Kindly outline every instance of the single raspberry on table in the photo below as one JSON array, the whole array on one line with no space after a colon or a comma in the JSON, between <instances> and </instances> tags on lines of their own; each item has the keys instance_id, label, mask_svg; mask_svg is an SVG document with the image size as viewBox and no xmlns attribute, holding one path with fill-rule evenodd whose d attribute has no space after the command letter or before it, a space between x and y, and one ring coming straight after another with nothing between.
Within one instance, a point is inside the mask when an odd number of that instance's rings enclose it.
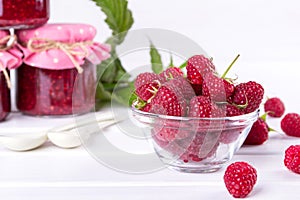
<instances>
[{"instance_id":1,"label":"single raspberry on table","mask_svg":"<svg viewBox=\"0 0 300 200\"><path fill-rule=\"evenodd\" d=\"M264 109L266 113L267 112L269 116L274 117L278 117L278 118L282 116L283 115L285 111L285 107L283 103L279 98L275 97L268 99L264 105Z\"/></svg>"},{"instance_id":2,"label":"single raspberry on table","mask_svg":"<svg viewBox=\"0 0 300 200\"><path fill-rule=\"evenodd\" d=\"M226 170L223 178L227 189L232 196L236 198L243 198L245 197L252 191L255 184L257 180L257 172L255 168L249 164L245 162L235 162L228 166Z\"/></svg>"},{"instance_id":3,"label":"single raspberry on table","mask_svg":"<svg viewBox=\"0 0 300 200\"><path fill-rule=\"evenodd\" d=\"M212 73L208 73L204 78L203 84L202 87L202 95L210 97L211 100L215 102L227 102L229 98L233 95L234 91L234 85L226 80L219 77Z\"/></svg>"},{"instance_id":4,"label":"single raspberry on table","mask_svg":"<svg viewBox=\"0 0 300 200\"><path fill-rule=\"evenodd\" d=\"M253 81L250 81L246 83L242 83L238 84L235 88L235 91L233 97L233 103L239 106L244 108L242 109L246 112L244 113L249 113L254 111L259 108L260 105L262 101L264 94L264 89L260 84Z\"/></svg>"},{"instance_id":5,"label":"single raspberry on table","mask_svg":"<svg viewBox=\"0 0 300 200\"><path fill-rule=\"evenodd\" d=\"M284 161L284 165L290 170L295 173L300 174L300 145L292 145L286 149L285 154Z\"/></svg>"},{"instance_id":6,"label":"single raspberry on table","mask_svg":"<svg viewBox=\"0 0 300 200\"><path fill-rule=\"evenodd\" d=\"M159 75L158 75L154 73L149 72L145 72L140 74L139 74L135 80L134 84L135 88L136 89L137 89L143 85L150 83L156 80L159 81L160 81L160 79Z\"/></svg>"},{"instance_id":7,"label":"single raspberry on table","mask_svg":"<svg viewBox=\"0 0 300 200\"><path fill-rule=\"evenodd\" d=\"M202 90L203 78L206 74L211 73L215 71L215 67L211 60L202 55L196 55L188 59L186 68L187 72L187 77L195 91L196 94L199 95L203 92L200 91Z\"/></svg>"},{"instance_id":8,"label":"single raspberry on table","mask_svg":"<svg viewBox=\"0 0 300 200\"><path fill-rule=\"evenodd\" d=\"M249 145L260 145L264 143L264 142L268 140L269 127L268 126L266 122L261 118L259 118L253 125L245 141L244 140L244 144Z\"/></svg>"},{"instance_id":9,"label":"single raspberry on table","mask_svg":"<svg viewBox=\"0 0 300 200\"><path fill-rule=\"evenodd\" d=\"M160 79L163 83L168 81L174 78L179 77L183 77L183 72L180 68L176 67L172 67L168 68L159 74Z\"/></svg>"},{"instance_id":10,"label":"single raspberry on table","mask_svg":"<svg viewBox=\"0 0 300 200\"><path fill-rule=\"evenodd\" d=\"M296 113L289 113L284 116L284 117L281 121L281 128L286 135L297 137L300 137L300 115Z\"/></svg>"}]
</instances>

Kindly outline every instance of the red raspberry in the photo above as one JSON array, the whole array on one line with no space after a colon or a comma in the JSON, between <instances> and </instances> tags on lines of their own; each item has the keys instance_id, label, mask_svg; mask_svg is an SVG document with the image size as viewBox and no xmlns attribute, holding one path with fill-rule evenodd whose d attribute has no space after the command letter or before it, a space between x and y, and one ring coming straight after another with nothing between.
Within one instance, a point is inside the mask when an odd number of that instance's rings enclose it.
<instances>
[{"instance_id":1,"label":"red raspberry","mask_svg":"<svg viewBox=\"0 0 300 200\"><path fill-rule=\"evenodd\" d=\"M207 97L203 96L196 96L191 99L189 108L189 112L188 116L191 117L205 118L209 118L219 116L219 110L215 104Z\"/></svg>"},{"instance_id":2,"label":"red raspberry","mask_svg":"<svg viewBox=\"0 0 300 200\"><path fill-rule=\"evenodd\" d=\"M259 108L260 105L262 101L264 94L264 88L259 84L253 81L249 81L249 82L240 84L235 87L235 91L233 97L233 102L238 105L243 106L241 105L245 105L244 111L246 112L244 113L249 113L254 111Z\"/></svg>"},{"instance_id":3,"label":"red raspberry","mask_svg":"<svg viewBox=\"0 0 300 200\"><path fill-rule=\"evenodd\" d=\"M195 96L195 93L191 85L186 78L180 76L175 78L168 82L172 82L167 84L169 85L172 84L172 86L173 90L179 93L182 93L185 99L189 101L191 99Z\"/></svg>"},{"instance_id":4,"label":"red raspberry","mask_svg":"<svg viewBox=\"0 0 300 200\"><path fill-rule=\"evenodd\" d=\"M146 73L142 73L138 75L134 83L135 89L137 89L141 86L152 82L156 80L160 81L160 77L156 74L148 72L144 72Z\"/></svg>"},{"instance_id":5,"label":"red raspberry","mask_svg":"<svg viewBox=\"0 0 300 200\"><path fill-rule=\"evenodd\" d=\"M227 102L227 99L233 95L234 89L234 85L230 83L224 79L218 77L212 73L208 73L204 78L203 84L202 87L202 95L210 97L212 101L217 102Z\"/></svg>"},{"instance_id":6,"label":"red raspberry","mask_svg":"<svg viewBox=\"0 0 300 200\"><path fill-rule=\"evenodd\" d=\"M237 116L245 114L243 110L234 105L228 104L226 106L226 116L228 117Z\"/></svg>"},{"instance_id":7,"label":"red raspberry","mask_svg":"<svg viewBox=\"0 0 300 200\"><path fill-rule=\"evenodd\" d=\"M279 98L276 97L268 99L264 105L265 112L267 112L269 116L274 117L279 117L277 118L281 117L284 114L285 108L283 103Z\"/></svg>"},{"instance_id":8,"label":"red raspberry","mask_svg":"<svg viewBox=\"0 0 300 200\"><path fill-rule=\"evenodd\" d=\"M287 168L295 173L300 174L300 145L292 145L286 149L285 153L284 164Z\"/></svg>"},{"instance_id":9,"label":"red raspberry","mask_svg":"<svg viewBox=\"0 0 300 200\"><path fill-rule=\"evenodd\" d=\"M263 119L259 118L253 125L245 141L244 140L244 144L249 145L260 145L264 143L268 138L268 135L269 129L267 124Z\"/></svg>"},{"instance_id":10,"label":"red raspberry","mask_svg":"<svg viewBox=\"0 0 300 200\"><path fill-rule=\"evenodd\" d=\"M153 97L156 93L160 85L156 82L153 82L149 83L142 85L138 88L137 88L135 92L139 98L146 102Z\"/></svg>"},{"instance_id":11,"label":"red raspberry","mask_svg":"<svg viewBox=\"0 0 300 200\"><path fill-rule=\"evenodd\" d=\"M249 164L245 162L235 162L228 166L226 170L223 178L224 178L225 185L227 189L232 196L236 198L243 198L247 196L252 190L257 180L257 174L256 169Z\"/></svg>"},{"instance_id":12,"label":"red raspberry","mask_svg":"<svg viewBox=\"0 0 300 200\"><path fill-rule=\"evenodd\" d=\"M165 70L159 74L160 78L160 79L162 82L163 83L168 81L174 78L179 77L183 77L184 74L183 73L181 69L176 67L173 67L169 68Z\"/></svg>"},{"instance_id":13,"label":"red raspberry","mask_svg":"<svg viewBox=\"0 0 300 200\"><path fill-rule=\"evenodd\" d=\"M208 73L214 72L215 71L215 67L211 61L209 59L202 55L196 55L188 59L187 64L187 68L186 66L187 72L187 77L194 89L196 94L199 95L201 94L203 79L204 76Z\"/></svg>"},{"instance_id":14,"label":"red raspberry","mask_svg":"<svg viewBox=\"0 0 300 200\"><path fill-rule=\"evenodd\" d=\"M281 124L281 128L285 134L290 135L288 136L300 137L300 115L296 113L289 113L282 119Z\"/></svg>"},{"instance_id":15,"label":"red raspberry","mask_svg":"<svg viewBox=\"0 0 300 200\"><path fill-rule=\"evenodd\" d=\"M175 86L173 83L174 79L168 82L160 87L157 92L155 96L151 101L151 107L150 112L158 114L161 114L173 116L185 116L187 107L187 105L186 101L182 92L179 88L175 88Z\"/></svg>"},{"instance_id":16,"label":"red raspberry","mask_svg":"<svg viewBox=\"0 0 300 200\"><path fill-rule=\"evenodd\" d=\"M227 144L229 144L236 141L244 129L244 126L243 128L233 129L226 129L222 131L219 139L220 143Z\"/></svg>"},{"instance_id":17,"label":"red raspberry","mask_svg":"<svg viewBox=\"0 0 300 200\"><path fill-rule=\"evenodd\" d=\"M150 104L147 104L139 110L146 112L150 112L151 106Z\"/></svg>"},{"instance_id":18,"label":"red raspberry","mask_svg":"<svg viewBox=\"0 0 300 200\"><path fill-rule=\"evenodd\" d=\"M167 141L171 142L176 139L181 139L185 138L189 136L189 131L187 131L185 125L182 123L177 123L173 122L170 120L164 120L161 122L162 121L157 122L155 126L152 131L152 134L155 134L156 138L163 141Z\"/></svg>"}]
</instances>

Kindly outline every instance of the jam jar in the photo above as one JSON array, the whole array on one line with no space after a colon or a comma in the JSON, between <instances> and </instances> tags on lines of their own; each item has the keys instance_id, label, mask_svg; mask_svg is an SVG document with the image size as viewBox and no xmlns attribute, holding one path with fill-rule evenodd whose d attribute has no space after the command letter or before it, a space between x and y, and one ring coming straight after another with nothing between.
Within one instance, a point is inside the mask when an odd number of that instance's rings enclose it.
<instances>
[{"instance_id":1,"label":"jam jar","mask_svg":"<svg viewBox=\"0 0 300 200\"><path fill-rule=\"evenodd\" d=\"M16 94L17 98L17 108L25 114L36 116L59 116L75 114L83 114L89 112L94 108L96 83L96 65L110 56L109 52L111 48L107 45L93 42L97 30L92 26L84 24L47 24L36 29L23 30L18 32L18 38L21 45L20 47L24 53L23 64L17 70L17 90Z\"/></svg>"},{"instance_id":2,"label":"jam jar","mask_svg":"<svg viewBox=\"0 0 300 200\"><path fill-rule=\"evenodd\" d=\"M0 28L3 29L13 28L18 29L31 28L43 25L48 21L49 17L49 0L0 0Z\"/></svg>"},{"instance_id":3,"label":"jam jar","mask_svg":"<svg viewBox=\"0 0 300 200\"><path fill-rule=\"evenodd\" d=\"M10 112L11 111L10 94L10 89L8 87L5 76L4 75L3 71L1 71L0 76L0 121L3 121L7 116Z\"/></svg>"},{"instance_id":4,"label":"jam jar","mask_svg":"<svg viewBox=\"0 0 300 200\"><path fill-rule=\"evenodd\" d=\"M8 70L16 68L20 66L22 62L22 54L18 48L16 47L15 42L10 42L8 46L8 41L13 41L15 40L15 36L13 36L9 35L8 31L0 30L0 121L3 121L7 116L11 110L10 93L11 84L10 77L9 78L10 71Z\"/></svg>"}]
</instances>

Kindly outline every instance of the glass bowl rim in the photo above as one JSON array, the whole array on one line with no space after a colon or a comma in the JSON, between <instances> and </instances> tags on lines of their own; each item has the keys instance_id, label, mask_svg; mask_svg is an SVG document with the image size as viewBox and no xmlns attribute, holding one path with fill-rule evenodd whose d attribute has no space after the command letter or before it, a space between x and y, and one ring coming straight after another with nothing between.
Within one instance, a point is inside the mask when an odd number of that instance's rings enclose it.
<instances>
[{"instance_id":1,"label":"glass bowl rim","mask_svg":"<svg viewBox=\"0 0 300 200\"><path fill-rule=\"evenodd\" d=\"M246 120L250 120L259 117L260 109L258 109L250 113L245 114L236 116L226 117L209 118L191 117L174 116L158 114L147 112L142 111L138 109L133 105L131 107L132 112L139 115L145 117L160 119L174 120L181 121L192 121L196 120L207 121L218 121L222 120L223 121L229 121Z\"/></svg>"}]
</instances>

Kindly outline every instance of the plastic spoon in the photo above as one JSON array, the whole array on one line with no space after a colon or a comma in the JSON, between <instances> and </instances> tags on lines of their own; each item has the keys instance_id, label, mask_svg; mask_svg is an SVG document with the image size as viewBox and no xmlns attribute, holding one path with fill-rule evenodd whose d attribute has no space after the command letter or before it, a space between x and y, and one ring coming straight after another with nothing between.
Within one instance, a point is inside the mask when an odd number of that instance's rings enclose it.
<instances>
[{"instance_id":1,"label":"plastic spoon","mask_svg":"<svg viewBox=\"0 0 300 200\"><path fill-rule=\"evenodd\" d=\"M14 151L26 151L34 149L39 147L44 144L47 140L47 134L45 133L31 133L24 135L4 136L0 136L0 142L7 148Z\"/></svg>"},{"instance_id":2,"label":"plastic spoon","mask_svg":"<svg viewBox=\"0 0 300 200\"><path fill-rule=\"evenodd\" d=\"M79 135L78 130L74 129L68 131L54 132L48 132L48 139L54 144L59 147L64 148L74 148L79 146L82 144L82 140L83 138L86 139L92 134L98 131L98 129L96 130L91 128L91 129L86 128L85 132L83 134ZM103 129L116 123L118 122L116 121L108 121L100 123L99 124L99 128L102 129Z\"/></svg>"},{"instance_id":3,"label":"plastic spoon","mask_svg":"<svg viewBox=\"0 0 300 200\"><path fill-rule=\"evenodd\" d=\"M65 132L70 131L75 128L88 125L89 124L93 123L96 121L93 119L85 119L87 120L83 120L78 123L73 123L61 126L51 129L51 130L39 133L30 133L15 135L10 136L0 135L0 143L8 149L15 151L26 151L38 148L46 142L48 138L46 133L53 132ZM106 121L111 121L114 119L112 114L113 113L110 112L106 113L96 114L96 120L97 122ZM69 137L74 141L70 142L69 146L75 146L76 140L74 136L75 131L73 130L73 134L68 134L72 136L70 136L66 135L65 140ZM65 145L64 146L61 140L57 138L52 139L57 142L57 144L62 144L61 147L66 146L63 148L70 148L72 147L67 147L67 141ZM115 120L114 123L116 123ZM78 144L78 139L77 142Z\"/></svg>"}]
</instances>

